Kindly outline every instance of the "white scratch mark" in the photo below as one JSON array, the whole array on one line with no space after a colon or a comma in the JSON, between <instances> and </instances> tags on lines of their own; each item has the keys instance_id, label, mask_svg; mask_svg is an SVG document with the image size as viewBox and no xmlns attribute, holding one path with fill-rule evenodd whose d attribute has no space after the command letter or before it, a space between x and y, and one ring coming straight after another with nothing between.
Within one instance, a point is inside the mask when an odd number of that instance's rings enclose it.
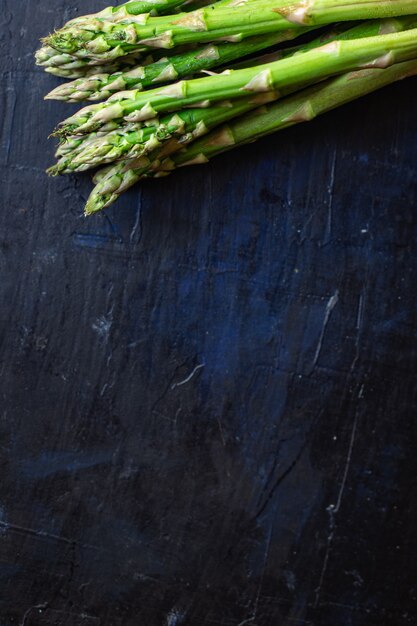
<instances>
[{"instance_id":1,"label":"white scratch mark","mask_svg":"<svg viewBox=\"0 0 417 626\"><path fill-rule=\"evenodd\" d=\"M223 430L220 419L221 418L217 417L217 420L219 428L221 440L224 447L226 446Z\"/></svg>"},{"instance_id":2,"label":"white scratch mark","mask_svg":"<svg viewBox=\"0 0 417 626\"><path fill-rule=\"evenodd\" d=\"M359 358L360 353L360 349L359 349L361 333L363 320L364 310L364 302L365 298L362 292L359 297L357 314L356 325L355 351L355 354L350 367L350 375L355 368Z\"/></svg>"},{"instance_id":3,"label":"white scratch mark","mask_svg":"<svg viewBox=\"0 0 417 626\"><path fill-rule=\"evenodd\" d=\"M112 317L107 318L107 317L103 315L96 319L93 323L91 327L97 334L107 340L113 322Z\"/></svg>"},{"instance_id":4,"label":"white scratch mark","mask_svg":"<svg viewBox=\"0 0 417 626\"><path fill-rule=\"evenodd\" d=\"M338 513L340 509L346 484L351 462L357 427L358 418L356 414L353 425L348 448L341 485L337 496L336 504L330 504L326 509L329 514L329 528L330 532L328 537L325 555L318 585L315 591L315 598L314 607L317 608L324 579L326 573L333 540L335 532L335 517Z\"/></svg>"},{"instance_id":5,"label":"white scratch mark","mask_svg":"<svg viewBox=\"0 0 417 626\"><path fill-rule=\"evenodd\" d=\"M0 535L6 534L7 532L7 522L6 513L4 508L1 504L0 506L0 519L3 524L1 525L0 526Z\"/></svg>"},{"instance_id":6,"label":"white scratch mark","mask_svg":"<svg viewBox=\"0 0 417 626\"><path fill-rule=\"evenodd\" d=\"M174 422L174 428L178 427L177 426L177 423L178 417L182 410L182 407L179 407L176 412L175 415L173 422Z\"/></svg>"},{"instance_id":7,"label":"white scratch mark","mask_svg":"<svg viewBox=\"0 0 417 626\"><path fill-rule=\"evenodd\" d=\"M244 620L240 625L241 626L244 624L252 622L256 619L258 608L261 591L264 580L265 572L268 561L272 538L272 531L273 525L272 522L269 529L269 533L265 549L263 563L262 572L259 583L252 616L248 619Z\"/></svg>"},{"instance_id":8,"label":"white scratch mark","mask_svg":"<svg viewBox=\"0 0 417 626\"><path fill-rule=\"evenodd\" d=\"M345 467L342 481L337 500L336 505L330 505L333 515L338 514L341 504L342 500L351 463L352 456L355 439L356 435L357 423L357 417L355 417L351 434L349 445L348 452L345 463Z\"/></svg>"},{"instance_id":9,"label":"white scratch mark","mask_svg":"<svg viewBox=\"0 0 417 626\"><path fill-rule=\"evenodd\" d=\"M189 375L183 380L177 383L174 383L171 387L171 389L175 389L175 388L183 385L190 381L196 373L199 370L205 366L205 362L201 364L197 365Z\"/></svg>"},{"instance_id":10,"label":"white scratch mark","mask_svg":"<svg viewBox=\"0 0 417 626\"><path fill-rule=\"evenodd\" d=\"M39 613L43 612L41 611L48 608L48 603L45 603L41 604L35 605L26 610L26 611L23 616L22 622L21 622L20 626L25 626L26 622L27 619L32 611L37 609Z\"/></svg>"},{"instance_id":11,"label":"white scratch mark","mask_svg":"<svg viewBox=\"0 0 417 626\"><path fill-rule=\"evenodd\" d=\"M328 197L328 211L326 227L325 234L323 240L323 245L326 245L331 240L332 222L333 196L335 179L336 158L337 152L334 148L332 159L329 183L327 187Z\"/></svg>"},{"instance_id":12,"label":"white scratch mark","mask_svg":"<svg viewBox=\"0 0 417 626\"><path fill-rule=\"evenodd\" d=\"M130 243L132 244L134 243L139 244L142 236L142 213L141 198L142 200L141 190L139 190L140 196L136 214L135 221L130 234ZM136 236L138 232L138 238ZM137 239L137 241L134 240Z\"/></svg>"},{"instance_id":13,"label":"white scratch mark","mask_svg":"<svg viewBox=\"0 0 417 626\"><path fill-rule=\"evenodd\" d=\"M186 616L187 615L183 612L174 607L169 613L167 616L166 626L179 626L184 620Z\"/></svg>"},{"instance_id":14,"label":"white scratch mark","mask_svg":"<svg viewBox=\"0 0 417 626\"><path fill-rule=\"evenodd\" d=\"M327 303L324 318L322 327L319 339L313 360L312 369L316 366L319 358L326 329L328 323L332 312L338 302L339 296L339 292L337 289L333 296L330 297Z\"/></svg>"},{"instance_id":15,"label":"white scratch mark","mask_svg":"<svg viewBox=\"0 0 417 626\"><path fill-rule=\"evenodd\" d=\"M143 343L147 340L146 339L143 339L139 340L132 342L127 345L127 348L131 349L134 348Z\"/></svg>"},{"instance_id":16,"label":"white scratch mark","mask_svg":"<svg viewBox=\"0 0 417 626\"><path fill-rule=\"evenodd\" d=\"M358 332L361 328L362 323L363 319L363 308L364 298L362 293L359 298L357 316L356 330L357 328Z\"/></svg>"}]
</instances>

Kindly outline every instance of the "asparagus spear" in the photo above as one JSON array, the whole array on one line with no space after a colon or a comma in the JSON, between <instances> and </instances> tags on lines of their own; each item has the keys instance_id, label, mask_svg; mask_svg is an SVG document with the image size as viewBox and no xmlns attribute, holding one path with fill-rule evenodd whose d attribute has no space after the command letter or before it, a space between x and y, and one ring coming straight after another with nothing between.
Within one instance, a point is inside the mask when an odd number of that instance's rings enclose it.
<instances>
[{"instance_id":1,"label":"asparagus spear","mask_svg":"<svg viewBox=\"0 0 417 626\"><path fill-rule=\"evenodd\" d=\"M290 4L273 0L243 0L244 5L234 7L229 4L219 3L188 13L184 13L174 16L150 17L143 15L122 24L100 21L88 28L71 28L56 32L46 38L46 42L57 50L82 57L86 55L95 56L106 62L109 54L111 58L115 51L128 53L144 47L155 47L170 48L182 44L210 42L225 38L239 41L243 38L307 26L325 25L337 21L342 21L388 17L417 13L417 4L414 0L311 0Z\"/></svg>"},{"instance_id":2,"label":"asparagus spear","mask_svg":"<svg viewBox=\"0 0 417 626\"><path fill-rule=\"evenodd\" d=\"M97 19L115 22L123 21L130 17L148 13L153 16L174 13L178 8L196 9L209 3L207 0L131 0L129 2L116 6L110 6L94 14L85 15L74 18L67 22L63 28L89 25L92 21Z\"/></svg>"},{"instance_id":3,"label":"asparagus spear","mask_svg":"<svg viewBox=\"0 0 417 626\"><path fill-rule=\"evenodd\" d=\"M189 109L158 119L151 120L145 129L141 123L117 127L118 122L113 122L116 128L108 134L102 132L84 136L86 140L82 144L82 136L72 140L73 149L67 149L58 156L62 156L57 164L47 171L52 175L83 171L114 160L135 158L150 151L173 135L184 135L181 141L184 143L192 140L197 129L199 134L206 132L211 128L259 106L259 94L258 97L249 96L240 98L233 103L224 103L204 109ZM400 31L413 22L415 18L408 20L381 20L367 21L343 31L338 28L300 46L281 51L281 58L298 54L319 47L324 41L358 39L390 30ZM279 93L273 92L265 93L266 101L271 101L295 90L293 86Z\"/></svg>"},{"instance_id":4,"label":"asparagus spear","mask_svg":"<svg viewBox=\"0 0 417 626\"><path fill-rule=\"evenodd\" d=\"M79 16L70 20L63 26L61 30L74 27L89 27L92 22L99 20L110 21L116 23L137 15L148 13L153 16L173 13L182 8L193 10L209 3L208 0L146 0L142 1L133 0L115 7L110 6L96 13Z\"/></svg>"},{"instance_id":5,"label":"asparagus spear","mask_svg":"<svg viewBox=\"0 0 417 626\"><path fill-rule=\"evenodd\" d=\"M161 140L162 135L161 128L166 132L170 127L175 134L179 129L189 134L197 124L208 126L211 120L221 123L244 111L236 109L236 102L233 108L230 103L226 112L224 102L213 116L212 111L214 107L210 109L197 109L180 112L180 116L169 116L161 121L156 118L148 122L147 129L143 130L143 123L130 124L119 126L117 121L108 122L106 129L89 135L77 135L63 140L56 153L60 160L56 165L48 170L51 175L87 169L101 162L96 160L101 158L104 162L110 159L116 160L138 155L126 154L125 150L138 152L145 142L149 144L152 131L154 140ZM276 58L283 58L320 46L324 41L329 42L337 37L345 39L357 38L377 34L382 30L400 30L406 26L406 20L381 20L367 21L353 27L346 23L344 30L340 26L307 43L280 51ZM258 100L248 97L238 99L237 104L242 103L247 107L256 107ZM262 63L255 58L251 60L251 65L258 65Z\"/></svg>"},{"instance_id":6,"label":"asparagus spear","mask_svg":"<svg viewBox=\"0 0 417 626\"><path fill-rule=\"evenodd\" d=\"M124 57L127 53L118 45L106 55L107 59L103 61L101 57L82 50L77 56L62 52L49 45L43 45L35 54L36 64L45 67L47 71L59 76L77 78L84 67L106 64L116 61L122 56ZM147 4L156 4L160 0L149 0L145 2L130 2L119 7L110 7L97 14L83 16L73 19L57 32L59 33L72 32L77 29L90 30L104 27L103 23L109 21L117 24L129 18L141 21L146 20L149 14L141 15L140 8ZM141 46L133 51L129 56L135 56L139 58L146 47ZM235 0L213 0L220 5L225 6L232 4ZM72 75L67 71L72 69ZM167 0L168 7L171 0ZM199 3L203 0L195 0ZM184 5L189 2L185 0Z\"/></svg>"},{"instance_id":7,"label":"asparagus spear","mask_svg":"<svg viewBox=\"0 0 417 626\"><path fill-rule=\"evenodd\" d=\"M72 55L59 53L49 46L45 46L36 53L37 64L45 69L46 72L65 78L85 78L97 73L104 74L102 73L112 74L118 72L126 72L138 66L139 62L143 66L157 62L168 55L169 51L158 50L148 51L141 53L137 51L113 60L104 65L99 64L96 59L81 59ZM189 46L175 49L176 54L182 54L190 49Z\"/></svg>"},{"instance_id":8,"label":"asparagus spear","mask_svg":"<svg viewBox=\"0 0 417 626\"><path fill-rule=\"evenodd\" d=\"M138 65L139 61L143 65L147 64L149 59L153 62L157 59L158 55L143 54L135 53L123 56L122 58L98 67L96 61L92 60L87 62L71 55L59 53L50 47L43 47L36 54L37 59L36 64L44 68L45 72L64 78L84 78L97 73L112 73L120 71L126 72Z\"/></svg>"},{"instance_id":9,"label":"asparagus spear","mask_svg":"<svg viewBox=\"0 0 417 626\"><path fill-rule=\"evenodd\" d=\"M85 78L61 85L56 88L47 95L45 99L54 99L72 102L87 100L91 101L104 100L120 90L141 89L152 86L160 82L167 82L193 74L199 71L223 65L238 58L252 54L298 35L301 31L291 30L283 33L254 37L235 44L230 43L214 44L163 59L146 66L138 66L127 72L106 73L94 74Z\"/></svg>"},{"instance_id":10,"label":"asparagus spear","mask_svg":"<svg viewBox=\"0 0 417 626\"><path fill-rule=\"evenodd\" d=\"M156 118L153 124L147 126L131 124L127 127L122 127L106 135L91 138L78 150L63 156L54 167L49 168L48 173L54 175L84 171L115 160L136 158L153 151L173 136L181 137L180 142L186 143L205 133L210 129L250 110L257 107L261 104L275 100L279 96L275 91L241 98L233 105L227 102L204 109L189 109L165 116L160 119Z\"/></svg>"},{"instance_id":11,"label":"asparagus spear","mask_svg":"<svg viewBox=\"0 0 417 626\"><path fill-rule=\"evenodd\" d=\"M315 82L332 75L371 65L384 67L396 62L408 60L417 56L417 28L404 31L368 37L350 41L336 40L312 50L267 64L192 80L184 80L169 86L141 93L137 91L121 92L112 96L107 102L88 106L62 123L57 135L82 134L97 130L108 121L120 119L129 122L141 121L153 117L160 112L176 110L192 106L207 106L211 103L221 100L238 98L248 93L261 93L267 91L277 90L310 81Z\"/></svg>"},{"instance_id":12,"label":"asparagus spear","mask_svg":"<svg viewBox=\"0 0 417 626\"><path fill-rule=\"evenodd\" d=\"M110 121L98 132L82 135L78 135L61 137L61 142L56 152L55 156L61 160L60 166L56 168L50 168L50 172L53 176L58 173L69 173L69 158L79 154L87 147L91 148L94 145L98 145L98 139L101 138L104 143L107 139L114 147L114 141L115 137L127 133L140 131L144 123L135 123L121 125L116 121ZM251 58L250 62L246 61L245 67L259 65L271 60L276 60L317 46L321 43L332 40L338 35L345 36L341 33L349 29L356 37L376 34L378 31L375 26L383 23L377 20L370 20L359 25L354 32L352 28L352 24L346 23L333 28L331 31L327 31L318 38L301 46L286 49L259 57ZM384 28L399 30L403 27L401 23L393 22L390 27L388 20L385 20L386 24ZM62 157L66 157L65 165ZM289 31L289 35L296 31Z\"/></svg>"},{"instance_id":13,"label":"asparagus spear","mask_svg":"<svg viewBox=\"0 0 417 626\"><path fill-rule=\"evenodd\" d=\"M255 140L261 137L298 123L311 120L315 117L394 82L417 74L417 61L413 60L396 64L386 69L365 69L347 73L301 91L294 95L251 112L227 125L223 125L179 151L174 150L170 157L152 159L152 154L146 159L131 162L127 161L118 162L95 177L96 185L87 202L84 214L90 215L108 206L117 200L120 194L145 176L156 177L169 173L177 167L194 164L205 163L214 156L238 146Z\"/></svg>"},{"instance_id":14,"label":"asparagus spear","mask_svg":"<svg viewBox=\"0 0 417 626\"><path fill-rule=\"evenodd\" d=\"M113 22L118 22L130 17L148 13L152 15L157 15L165 13L170 13L179 7L183 7L189 4L190 0L140 0L142 1L133 0L115 7L110 6L95 14L87 15L75 18L69 21L64 28L69 27L88 24L95 19L106 20Z\"/></svg>"},{"instance_id":15,"label":"asparagus spear","mask_svg":"<svg viewBox=\"0 0 417 626\"><path fill-rule=\"evenodd\" d=\"M84 65L81 67L72 69L65 66L52 66L45 66L45 72L46 72L58 77L68 79L84 79L97 74L97 69L98 68ZM122 63L117 63L100 66L100 72L112 74L121 70L121 66L124 66L123 72L129 71L133 67L138 64L139 59L129 65ZM123 57L124 61L127 57ZM143 63L142 58L140 62Z\"/></svg>"},{"instance_id":16,"label":"asparagus spear","mask_svg":"<svg viewBox=\"0 0 417 626\"><path fill-rule=\"evenodd\" d=\"M132 70L134 63L134 57L129 66L122 70L121 63L110 66L100 66L100 75L92 68L87 72L81 70L78 76L75 70L67 72L61 68L47 68L46 71L65 77L79 79L61 85L50 92L45 98L73 102L86 100L95 101L106 99L119 90L122 83L124 89L138 89L150 86L163 73L167 76L176 73L180 77L219 66L226 66L230 69L239 69L259 65L286 57L293 52L292 47L276 51L230 65L234 59L253 54L261 43L263 51L275 42L282 42L290 40L313 29L305 29L286 31L282 33L251 38L236 44L229 43L205 46L192 51L188 50L181 54L155 60L149 54L141 63L143 71L137 66ZM344 22L321 35L323 43L352 27L352 23ZM368 20L370 26L378 20ZM214 53L207 55L207 48ZM130 60L127 55L122 62ZM170 65L174 66L175 71L171 71ZM307 44L302 50L308 50ZM376 33L368 32L369 36Z\"/></svg>"},{"instance_id":17,"label":"asparagus spear","mask_svg":"<svg viewBox=\"0 0 417 626\"><path fill-rule=\"evenodd\" d=\"M120 125L116 122L109 122L106 126L102 127L99 132L83 135L75 135L63 138L62 139L56 151L55 156L59 158L66 156L74 156L99 137L110 136L111 133L116 130L120 130ZM134 127L137 129L141 126L140 122L136 124L128 124L123 126L127 130Z\"/></svg>"},{"instance_id":18,"label":"asparagus spear","mask_svg":"<svg viewBox=\"0 0 417 626\"><path fill-rule=\"evenodd\" d=\"M110 66L112 71L117 71L126 61L126 66L133 59L137 62L143 57L142 50L137 50L129 55L114 49L105 62L100 59L86 56L83 58L70 54L61 52L48 45L43 45L35 54L35 59L36 65L43 67L46 71L54 74L58 76L76 78L83 75L93 67L98 71L96 66L105 67Z\"/></svg>"}]
</instances>

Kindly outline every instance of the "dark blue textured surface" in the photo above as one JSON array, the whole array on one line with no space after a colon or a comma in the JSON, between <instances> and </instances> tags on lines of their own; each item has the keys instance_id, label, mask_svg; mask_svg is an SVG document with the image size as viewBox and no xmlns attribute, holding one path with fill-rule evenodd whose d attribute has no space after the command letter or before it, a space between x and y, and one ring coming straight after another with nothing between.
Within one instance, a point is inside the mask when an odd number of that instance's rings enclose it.
<instances>
[{"instance_id":1,"label":"dark blue textured surface","mask_svg":"<svg viewBox=\"0 0 417 626\"><path fill-rule=\"evenodd\" d=\"M416 625L416 360L416 161L417 157L416 80L407 81L306 125L285 132L198 167L134 189L105 214L86 220L80 214L90 186L89 177L48 180L42 171L52 160L53 147L45 138L70 107L40 99L57 82L33 67L32 54L38 38L76 13L98 9L106 3L79 1L66 12L63 2L21 0L17 6L6 0L0 13L2 198L0 255L2 266L1 341L0 626L204 626L369 626Z\"/></svg>"}]
</instances>

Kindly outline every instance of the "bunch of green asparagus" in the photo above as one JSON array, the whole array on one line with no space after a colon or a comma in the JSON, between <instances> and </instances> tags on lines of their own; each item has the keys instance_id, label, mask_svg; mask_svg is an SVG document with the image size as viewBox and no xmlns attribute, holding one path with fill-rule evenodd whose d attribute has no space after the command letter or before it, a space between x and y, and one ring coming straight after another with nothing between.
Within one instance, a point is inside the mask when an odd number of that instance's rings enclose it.
<instances>
[{"instance_id":1,"label":"bunch of green asparagus","mask_svg":"<svg viewBox=\"0 0 417 626\"><path fill-rule=\"evenodd\" d=\"M101 167L93 178L95 186L86 204L85 213L89 215L109 206L126 190L141 179L165 176L178 167L206 162L217 154L289 126L308 120L398 80L417 74L417 0L258 0L222 0L209 4L204 0L134 0L117 7L110 7L98 13L75 18L46 38L36 56L36 62L48 72L72 80L55 88L46 98L74 102L93 102L62 122L54 133L59 139L56 164L47 171L52 175L71 173Z\"/></svg>"}]
</instances>

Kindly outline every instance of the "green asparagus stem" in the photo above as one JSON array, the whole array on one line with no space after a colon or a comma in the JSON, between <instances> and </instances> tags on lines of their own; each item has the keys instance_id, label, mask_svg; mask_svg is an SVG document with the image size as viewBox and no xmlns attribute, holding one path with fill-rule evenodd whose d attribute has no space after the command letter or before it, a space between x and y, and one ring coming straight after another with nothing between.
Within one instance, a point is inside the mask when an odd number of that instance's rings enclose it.
<instances>
[{"instance_id":1,"label":"green asparagus stem","mask_svg":"<svg viewBox=\"0 0 417 626\"><path fill-rule=\"evenodd\" d=\"M140 1L132 0L128 2L117 6L110 6L94 14L85 15L74 18L67 22L63 28L78 26L88 26L92 21L97 19L114 22L124 21L130 17L148 13L152 16L174 13L178 8L184 8L193 10L210 3L208 0L144 0Z\"/></svg>"},{"instance_id":2,"label":"green asparagus stem","mask_svg":"<svg viewBox=\"0 0 417 626\"><path fill-rule=\"evenodd\" d=\"M54 65L44 66L45 72L61 78L72 79L85 79L93 75L96 75L98 71L97 67L84 64L79 67L71 68L71 62L67 65L55 66ZM141 65L145 65L147 57L141 58L137 55L132 57L126 56L120 61L114 63L100 66L100 72L111 74L118 72L127 72L140 63Z\"/></svg>"},{"instance_id":3,"label":"green asparagus stem","mask_svg":"<svg viewBox=\"0 0 417 626\"><path fill-rule=\"evenodd\" d=\"M137 67L138 61L135 55L123 57L111 65L102 65L98 68L82 65L81 69L67 69L64 65L57 67L46 67L45 71L63 78L82 79L68 83L64 83L47 95L46 99L64 100L68 102L75 102L86 100L92 102L108 98L116 91L114 86L122 79L126 85L125 89L136 89L144 86L148 75L147 71L144 78L131 78L134 73L130 74L131 66ZM226 62L226 57L221 54L220 64L215 58L213 67L223 66L227 65L230 69L238 69L278 60L288 56L287 50L272 52L261 57L252 58L230 66L231 58ZM265 50L269 41L275 38L284 41L288 41L313 29L304 28L299 30L285 31L277 35L266 35L262 38L265 42ZM154 72L158 68L160 72L174 62L174 56L169 59L153 59L158 55L153 54L141 59L141 66L149 65L155 63ZM230 57L233 49L237 59L239 47L243 53L246 45L260 38L250 38L239 44L218 44L217 48L225 46L230 50ZM188 75L202 69L210 69L207 67L195 69L199 60L200 49L184 51L184 55L188 53L194 57ZM337 30L333 29L328 36L335 32L342 32L350 26L346 21L346 28ZM210 60L208 56L202 55L205 62ZM323 44L328 37L326 33L323 37ZM200 51L203 52L208 46L203 46ZM180 63L186 63L184 58ZM99 68L101 74L96 74ZM369 20L370 24L375 20Z\"/></svg>"},{"instance_id":4,"label":"green asparagus stem","mask_svg":"<svg viewBox=\"0 0 417 626\"><path fill-rule=\"evenodd\" d=\"M93 137L89 135L87 141L78 149L74 152L64 155L55 166L49 168L48 173L52 175L65 174L84 171L116 160L136 158L153 151L173 136L181 137L180 142L187 143L218 125L265 103L275 100L279 95L275 92L268 92L261 94L241 98L233 104L227 102L204 109L189 109L155 119L154 123L148 126L130 124L128 127L122 127L108 134Z\"/></svg>"},{"instance_id":5,"label":"green asparagus stem","mask_svg":"<svg viewBox=\"0 0 417 626\"><path fill-rule=\"evenodd\" d=\"M417 5L415 0L311 0L290 4L273 0L237 0L238 6L234 7L229 4L218 3L189 13L182 13L175 16L151 17L143 15L131 20L127 20L122 24L100 21L89 28L74 28L56 32L46 39L47 43L57 50L77 56L96 56L107 63L107 55L113 55L115 49L128 53L144 47L154 47L169 48L183 44L211 42L223 39L239 41L243 38L307 26L317 26L339 21L392 17L417 13Z\"/></svg>"},{"instance_id":6,"label":"green asparagus stem","mask_svg":"<svg viewBox=\"0 0 417 626\"><path fill-rule=\"evenodd\" d=\"M139 62L143 63L146 58L150 56L149 52L142 53L137 51L128 55L124 55L120 58L116 55L114 59L111 58L103 65L100 60L86 58L82 59L73 55L59 52L49 46L44 46L34 54L37 65L43 67L45 71L64 78L74 78L86 76L93 71L94 73L101 72L113 72L126 70L138 65Z\"/></svg>"},{"instance_id":7,"label":"green asparagus stem","mask_svg":"<svg viewBox=\"0 0 417 626\"><path fill-rule=\"evenodd\" d=\"M230 102L226 110L224 104L216 108L187 110L174 117L170 115L163 120L154 119L149 121L147 129L143 129L143 123L130 124L119 126L117 121L108 122L106 129L96 133L71 137L63 141L57 151L56 155L59 159L58 163L47 171L52 175L84 170L111 160L137 157L146 145L152 146L156 140L166 139L171 131L177 134L181 132L190 134L198 124L201 130L202 123L207 128L213 126L214 122L221 123L258 105L259 101L250 97L239 99L232 107ZM401 30L406 24L406 20L396 21L392 20L376 21L367 21L353 27L346 26L343 32L339 26L308 43L281 51L278 58L294 55L320 46L324 41L329 42L337 38L350 39L368 36L379 33L383 25L386 30L389 22L390 31L394 29ZM238 104L244 104L245 109L239 109ZM260 65L256 60L252 59L251 63Z\"/></svg>"},{"instance_id":8,"label":"green asparagus stem","mask_svg":"<svg viewBox=\"0 0 417 626\"><path fill-rule=\"evenodd\" d=\"M84 15L71 19L63 26L61 30L74 27L89 27L93 21L98 20L110 21L116 23L137 15L148 13L152 16L162 15L177 12L178 9L194 10L210 3L209 0L156 0L138 1L134 0L116 7L110 6L94 14Z\"/></svg>"},{"instance_id":9,"label":"green asparagus stem","mask_svg":"<svg viewBox=\"0 0 417 626\"><path fill-rule=\"evenodd\" d=\"M96 60L92 59L82 59L69 55L61 54L49 47L45 46L36 53L36 57L38 58L37 65L43 67L45 71L59 77L76 79L89 77L98 73L103 74L113 74L117 72L127 72L140 64L141 66L145 66L151 63L155 63L170 54L170 51L155 50L151 53L148 51L141 53L137 52L118 58L103 65L98 65ZM182 54L190 49L189 46L175 49L176 54Z\"/></svg>"},{"instance_id":10,"label":"green asparagus stem","mask_svg":"<svg viewBox=\"0 0 417 626\"><path fill-rule=\"evenodd\" d=\"M129 71L106 74L101 72L76 81L60 85L48 94L45 98L73 102L86 100L93 101L104 100L121 90L143 89L147 87L151 87L160 82L168 82L205 70L224 65L238 58L249 55L301 34L299 30L293 30L282 33L250 38L240 43L226 43L206 46L161 60L146 66L138 66Z\"/></svg>"},{"instance_id":11,"label":"green asparagus stem","mask_svg":"<svg viewBox=\"0 0 417 626\"><path fill-rule=\"evenodd\" d=\"M177 154L170 159L165 161L161 166L161 171L167 171L193 163L206 162L211 158L236 146L251 142L276 131L304 121L310 121L316 117L341 105L363 96L394 82L409 77L417 75L417 61L413 60L393 65L385 69L367 69L349 73L332 79L324 83L310 88L304 92L304 103L300 93L281 102L273 104L259 110L258 115L250 114L238 119L228 126L223 126L190 145L184 152ZM233 137L233 143L228 145L222 143L220 137L225 136L229 131Z\"/></svg>"},{"instance_id":12,"label":"green asparagus stem","mask_svg":"<svg viewBox=\"0 0 417 626\"><path fill-rule=\"evenodd\" d=\"M169 55L169 51L155 50L151 53L147 51L143 53L136 52L116 59L104 65L97 65L97 61L93 59L80 59L71 55L61 54L49 47L45 47L36 53L40 60L37 65L42 66L46 72L65 78L86 78L98 73L103 74L113 74L117 72L124 73L140 65L145 66L155 63ZM176 54L182 54L189 51L189 47L180 47L175 50Z\"/></svg>"},{"instance_id":13,"label":"green asparagus stem","mask_svg":"<svg viewBox=\"0 0 417 626\"><path fill-rule=\"evenodd\" d=\"M184 80L169 86L141 93L137 91L121 92L112 96L107 102L86 107L63 122L56 134L83 134L97 130L104 124L117 119L133 122L142 121L163 112L198 106L205 107L216 101L238 98L246 94L277 90L308 82L316 82L332 75L368 66L385 67L393 63L408 60L417 56L417 29L412 29L402 32L398 32L357 39L350 41L336 40L312 50L257 67L225 72L219 75L191 80Z\"/></svg>"},{"instance_id":14,"label":"green asparagus stem","mask_svg":"<svg viewBox=\"0 0 417 626\"><path fill-rule=\"evenodd\" d=\"M117 126L117 122L109 122L110 130L114 127L113 132L102 132L85 135L86 140L82 143L82 135L67 142L65 149L58 149L57 156L61 157L56 165L47 171L52 175L82 171L116 160L135 158L152 150L173 135L183 136L181 140L184 143L194 139L197 129L199 134L254 108L260 105L260 95L256 97L251 96L240 98L234 102L224 103L204 109L189 109L179 112L173 116L169 114L161 119L156 118L150 121L144 129L143 123ZM377 34L382 30L401 30L413 22L415 18L408 20L382 20L367 21L350 28L346 27L344 31L338 28L300 46L280 51L281 58L292 56L319 47L324 40L328 43L333 40L350 40ZM265 101L271 101L295 90L293 86L279 93L275 92L267 93Z\"/></svg>"},{"instance_id":15,"label":"green asparagus stem","mask_svg":"<svg viewBox=\"0 0 417 626\"><path fill-rule=\"evenodd\" d=\"M66 156L74 156L86 147L89 143L94 141L100 137L110 136L111 133L116 130L120 130L120 125L116 122L109 122L106 126L102 127L99 132L83 135L76 135L63 138L60 143L56 151L55 156L59 158ZM134 126L137 130L142 125L138 123L136 124L123 125L126 130Z\"/></svg>"},{"instance_id":16,"label":"green asparagus stem","mask_svg":"<svg viewBox=\"0 0 417 626\"><path fill-rule=\"evenodd\" d=\"M149 13L152 15L157 15L174 12L176 8L186 6L191 0L149 0L135 1L135 0L120 5L116 7L110 6L95 14L78 17L71 20L63 28L88 24L93 20L97 19L115 22L121 21L133 16Z\"/></svg>"},{"instance_id":17,"label":"green asparagus stem","mask_svg":"<svg viewBox=\"0 0 417 626\"><path fill-rule=\"evenodd\" d=\"M125 51L119 46L109 51L104 60L100 55L91 54L87 51L80 51L76 58L73 54L63 54L50 45L45 45L35 53L36 64L43 67L49 72L59 76L77 78L85 67L107 64L116 61L121 57L126 55ZM82 16L71 21L58 31L59 33L72 32L77 29L92 30L101 28L105 22L111 22L115 24L122 22L127 18L142 21L147 18L149 14L142 16L137 11L145 5L156 4L160 0L153 0L145 3L141 2L130 2L119 7L110 7L97 14ZM133 51L129 56L139 58L142 52L149 48L142 46ZM219 5L226 6L234 2L234 0L215 0ZM197 4L207 0L196 0ZM167 7L172 0L167 0ZM72 70L72 76L68 72ZM112 71L117 71L117 67ZM188 4L188 0L184 4Z\"/></svg>"},{"instance_id":18,"label":"green asparagus stem","mask_svg":"<svg viewBox=\"0 0 417 626\"><path fill-rule=\"evenodd\" d=\"M121 89L142 89L158 82L164 82L185 76L204 70L225 65L236 59L250 55L277 44L291 40L310 31L315 28L302 28L297 30L290 30L275 34L250 38L238 43L213 44L190 50L186 49L182 52L180 48L175 48L176 54L168 58L164 57L158 58L158 51L154 51L153 55L134 53L125 56L108 65L96 67L97 61L87 62L67 54L59 54L53 49L47 46L40 49L37 53L40 65L44 67L45 71L64 78L79 79L60 85L49 93L45 98L71 102L104 100ZM234 69L251 66L251 60L232 67ZM333 29L331 33L342 32L350 27L348 22L345 27L339 26L337 30ZM265 62L283 57L265 57ZM143 68L152 64L152 67Z\"/></svg>"},{"instance_id":19,"label":"green asparagus stem","mask_svg":"<svg viewBox=\"0 0 417 626\"><path fill-rule=\"evenodd\" d=\"M171 156L164 159L152 159L152 154L147 158L134 162L124 161L117 163L95 177L96 186L89 197L85 209L85 214L90 215L112 204L121 194L144 176L156 177L167 174L178 167L194 164L205 163L214 156L242 144L251 142L261 137L301 122L309 121L324 113L394 82L417 74L417 60L397 64L385 69L365 69L345 74L301 91L290 97L251 112L227 125L218 128L179 151L174 150Z\"/></svg>"}]
</instances>

